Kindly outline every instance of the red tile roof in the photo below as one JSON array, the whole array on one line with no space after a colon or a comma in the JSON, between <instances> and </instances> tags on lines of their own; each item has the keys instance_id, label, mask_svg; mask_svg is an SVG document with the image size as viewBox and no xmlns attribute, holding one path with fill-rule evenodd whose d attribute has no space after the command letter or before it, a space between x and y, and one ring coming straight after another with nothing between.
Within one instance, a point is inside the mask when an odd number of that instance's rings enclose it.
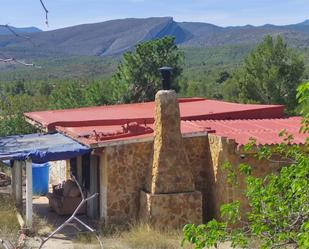
<instances>
[{"instance_id":1,"label":"red tile roof","mask_svg":"<svg viewBox=\"0 0 309 249\"><path fill-rule=\"evenodd\" d=\"M255 138L258 145L269 145L278 144L283 142L283 138L278 136L279 132L285 129L287 133L293 135L294 138L293 143L298 144L304 144L306 138L309 135L298 132L301 126L301 117L289 117L291 118L273 119L261 119L239 120L214 120L192 121L188 121L186 122L198 128L207 128L212 130L212 132L218 135L232 139L240 146L248 143L250 138Z\"/></svg>"},{"instance_id":2,"label":"red tile roof","mask_svg":"<svg viewBox=\"0 0 309 249\"><path fill-rule=\"evenodd\" d=\"M209 132L235 140L239 146L247 143L250 137L256 138L258 144L273 144L281 142L281 138L278 137L278 133L283 129L294 135L295 143L303 143L305 139L305 135L297 133L300 127L300 117L296 117L284 119L283 114L284 106L278 105L257 105L239 104L199 98L189 98L185 99L179 99L179 103L182 122L181 123L181 131L184 136L200 136L205 135ZM37 112L24 113L28 120L50 131L57 130L78 141L91 147L102 147L113 144L131 142L135 140L141 141L152 140L153 136L154 108L154 102L147 102L145 103L92 107L73 109Z\"/></svg>"},{"instance_id":3,"label":"red tile roof","mask_svg":"<svg viewBox=\"0 0 309 249\"><path fill-rule=\"evenodd\" d=\"M278 133L284 129L288 132L287 133L292 134L294 138L293 143L298 144L304 144L307 134L298 133L301 125L301 117L290 117L292 118L270 119L259 119L237 120L211 120L189 121L181 121L181 131L184 137L187 136L202 136L211 133L231 139L235 140L238 146L239 147L249 142L250 137L256 139L257 145L270 145L282 143L283 138L279 137ZM136 141L151 141L153 138L153 124L140 125L148 132L135 133L123 132L123 126L119 125L88 126L76 127L57 127L57 130L78 141L93 148L122 143L130 143Z\"/></svg>"},{"instance_id":4,"label":"red tile roof","mask_svg":"<svg viewBox=\"0 0 309 249\"><path fill-rule=\"evenodd\" d=\"M135 122L151 124L154 122L154 102L145 102L147 103L128 104L92 107L73 109L36 112L25 113L26 118L46 129L49 131L54 131L56 126L71 127L94 126L122 125L128 122ZM198 98L189 98L185 99L179 99L180 111L182 120L215 119L238 119L261 118L278 118L283 117L284 106L280 105L257 105L241 104Z\"/></svg>"}]
</instances>

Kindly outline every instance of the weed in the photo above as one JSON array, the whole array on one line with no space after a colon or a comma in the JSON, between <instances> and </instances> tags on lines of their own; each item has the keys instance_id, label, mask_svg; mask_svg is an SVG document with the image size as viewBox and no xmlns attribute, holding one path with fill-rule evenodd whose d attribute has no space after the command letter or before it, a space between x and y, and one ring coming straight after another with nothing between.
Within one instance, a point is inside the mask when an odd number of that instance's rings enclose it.
<instances>
[{"instance_id":1,"label":"weed","mask_svg":"<svg viewBox=\"0 0 309 249\"><path fill-rule=\"evenodd\" d=\"M16 240L18 233L19 228L19 224L16 215L16 209L14 205L14 203L10 195L6 194L0 194L0 236L2 239L15 240Z\"/></svg>"}]
</instances>

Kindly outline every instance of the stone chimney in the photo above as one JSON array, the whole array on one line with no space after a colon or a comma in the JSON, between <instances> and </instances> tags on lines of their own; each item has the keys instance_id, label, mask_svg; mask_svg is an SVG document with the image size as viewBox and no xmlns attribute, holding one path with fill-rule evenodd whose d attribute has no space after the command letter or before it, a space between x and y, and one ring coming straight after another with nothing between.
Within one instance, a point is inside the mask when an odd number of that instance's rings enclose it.
<instances>
[{"instance_id":1,"label":"stone chimney","mask_svg":"<svg viewBox=\"0 0 309 249\"><path fill-rule=\"evenodd\" d=\"M155 116L154 149L153 160L151 164L151 171L149 175L146 191L141 190L140 201L140 208L139 215L141 220L160 228L179 228L188 223L194 223L198 224L202 222L202 196L200 192L195 190L194 178L192 174L190 165L183 142L180 126L180 112L175 91L171 90L161 90L156 94L155 101Z\"/></svg>"},{"instance_id":2,"label":"stone chimney","mask_svg":"<svg viewBox=\"0 0 309 249\"><path fill-rule=\"evenodd\" d=\"M186 152L183 143L180 127L180 112L175 91L171 90L161 90L156 94L155 103L155 116L154 147L154 151L152 167L152 178L150 192L156 194L186 192L194 191L195 190L193 177Z\"/></svg>"}]
</instances>

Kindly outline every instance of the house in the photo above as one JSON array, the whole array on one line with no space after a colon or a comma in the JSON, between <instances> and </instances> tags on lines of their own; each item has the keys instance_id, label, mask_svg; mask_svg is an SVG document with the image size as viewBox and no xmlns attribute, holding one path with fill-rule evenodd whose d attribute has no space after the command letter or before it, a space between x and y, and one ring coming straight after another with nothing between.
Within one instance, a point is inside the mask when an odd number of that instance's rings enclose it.
<instances>
[{"instance_id":1,"label":"house","mask_svg":"<svg viewBox=\"0 0 309 249\"><path fill-rule=\"evenodd\" d=\"M180 98L176 101L176 95L170 94L166 101L157 96L156 102L93 107L25 113L26 120L46 133L60 133L88 148L91 152L67 160L67 166L77 177L89 194L99 192L99 200L93 200L88 207L88 214L101 219L107 224L128 223L148 216L163 226L169 223L176 227L188 222L200 222L219 217L219 208L221 204L237 199L243 199L242 193L228 185L226 172L221 169L221 165L227 160L235 166L243 162L249 163L253 168L254 174L261 176L274 171L280 167L279 163L258 160L243 150L243 145L247 143L251 137L255 138L258 145L273 145L281 142L278 133L283 129L294 135L294 143L301 144L305 142L305 135L299 133L301 117L284 118L284 105L263 105L239 104L200 98ZM159 168L163 146L167 152L163 155L171 158L180 157L187 163L177 161L178 171L163 170L161 176ZM175 140L164 145L164 141L175 131ZM178 126L181 132L182 140L176 139ZM156 186L159 177L166 181ZM151 208L151 204L161 206L157 209ZM154 131L159 141L154 143ZM243 200L241 208L246 209L246 204ZM158 193L150 191L159 187ZM173 112L179 105L179 111ZM171 172L176 173L177 177L173 176ZM162 187L167 181L169 185ZM161 150L155 147L161 145ZM155 219L159 214L160 220Z\"/></svg>"}]
</instances>

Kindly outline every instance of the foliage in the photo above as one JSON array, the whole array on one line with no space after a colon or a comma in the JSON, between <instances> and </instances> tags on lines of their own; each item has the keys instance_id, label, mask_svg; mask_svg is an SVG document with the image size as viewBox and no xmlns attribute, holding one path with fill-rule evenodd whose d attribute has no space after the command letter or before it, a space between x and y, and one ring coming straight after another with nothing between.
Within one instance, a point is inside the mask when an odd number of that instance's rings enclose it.
<instances>
[{"instance_id":1,"label":"foliage","mask_svg":"<svg viewBox=\"0 0 309 249\"><path fill-rule=\"evenodd\" d=\"M255 141L253 138L243 149L248 152L255 150L256 152L255 157L260 160L264 159L280 163L283 166L278 173L272 173L263 178L254 177L250 166L245 164L239 165L239 170L243 175L246 185L245 193L250 209L244 215L240 213L240 201L236 201L226 204L221 207L221 213L222 221L212 220L206 224L198 225L189 224L184 227L184 236L183 243L188 242L194 245L196 249L216 247L223 242L230 241L233 248L248 248L249 241L253 239L257 239L261 248L285 248L288 246L295 248L309 248L309 158L308 153L309 143L308 139L304 147L293 144L293 137L284 130L278 134L282 137L283 142L275 147L265 146L255 146ZM306 103L309 96L308 83L301 85L298 89L298 99L301 104ZM229 183L236 187L238 181L237 174L233 172L232 167L229 163L225 163L223 166L227 173ZM308 109L303 109L303 114L308 116Z\"/></svg>"},{"instance_id":2,"label":"foliage","mask_svg":"<svg viewBox=\"0 0 309 249\"><path fill-rule=\"evenodd\" d=\"M12 96L1 96L0 109L1 110L0 115L0 136L5 136L17 134L22 134L34 132L34 128L25 121L24 118L23 113L31 110L38 109L37 103L40 103L40 109L46 107L47 103L44 99L38 98L34 98L28 95L24 94Z\"/></svg>"},{"instance_id":3,"label":"foliage","mask_svg":"<svg viewBox=\"0 0 309 249\"><path fill-rule=\"evenodd\" d=\"M65 82L62 84L57 85L53 91L52 92L50 98L50 107L53 109L61 109L74 108L79 107L84 105L85 100L82 96L83 90L83 88L79 87L74 81L72 82Z\"/></svg>"},{"instance_id":4,"label":"foliage","mask_svg":"<svg viewBox=\"0 0 309 249\"><path fill-rule=\"evenodd\" d=\"M283 104L287 106L289 110L293 110L297 103L295 98L297 86L301 81L304 70L304 63L302 58L285 44L282 38L279 35L275 40L270 36L266 36L261 44L258 45L249 55L245 60L245 63L242 67L235 71L232 78L229 83L238 88L235 93L240 101L247 102L254 102L272 104Z\"/></svg>"},{"instance_id":5,"label":"foliage","mask_svg":"<svg viewBox=\"0 0 309 249\"><path fill-rule=\"evenodd\" d=\"M85 90L84 96L86 103L87 106L93 106L102 105L113 104L117 102L119 98L117 86L113 85L114 84L110 81L102 80L94 80L88 84Z\"/></svg>"},{"instance_id":6,"label":"foliage","mask_svg":"<svg viewBox=\"0 0 309 249\"><path fill-rule=\"evenodd\" d=\"M161 88L159 68L163 66L169 66L173 68L172 79L172 88L177 91L179 87L177 83L177 79L180 75L182 71L183 55L181 51L175 46L175 37L165 37L163 38L149 41L138 44L133 52L128 52L123 55L123 59L119 65L117 70L113 77L114 85L118 85L123 89L124 99L125 102L141 102L154 99L155 93Z\"/></svg>"},{"instance_id":7,"label":"foliage","mask_svg":"<svg viewBox=\"0 0 309 249\"><path fill-rule=\"evenodd\" d=\"M278 174L271 174L263 178L258 178L251 175L251 168L247 165L242 165L241 170L246 176L245 179L247 188L245 192L251 209L246 214L247 222L241 221L241 215L239 211L240 203L237 201L223 205L220 210L223 221L219 221L213 220L204 225L186 225L184 229L184 240L194 244L196 249L208 248L219 244L226 241L230 241L233 247L248 248L248 240L255 238L260 242L260 248L283 248L287 245L297 246L300 248L309 248L309 181L308 177L309 167L309 156L298 146L289 146L283 143L276 148L270 151L269 147L261 149L257 154L260 159L270 159L272 154L279 154L286 160L286 164L291 164L282 168ZM231 228L236 224L242 224L243 226L239 228Z\"/></svg>"},{"instance_id":8,"label":"foliage","mask_svg":"<svg viewBox=\"0 0 309 249\"><path fill-rule=\"evenodd\" d=\"M0 136L5 136L19 134L25 134L35 132L34 128L25 121L23 113L33 111L52 109L77 108L77 107L103 105L116 103L119 98L115 87L108 81L101 79L88 81L74 80L68 80L61 83L55 82L30 82L26 83L20 81L0 87L1 100L0 105Z\"/></svg>"},{"instance_id":9,"label":"foliage","mask_svg":"<svg viewBox=\"0 0 309 249\"><path fill-rule=\"evenodd\" d=\"M15 94L12 90L18 82L23 84L26 93L32 96L49 96L54 87L67 81L80 82L76 87L85 87L93 81L106 81L110 82L110 77L116 70L119 58L91 56L58 56L49 57L41 57L32 61L43 68L39 69L14 65L0 65L0 88L5 88L5 94ZM184 55L184 60L183 71L181 75L177 80L180 87L179 95L188 97L193 96L197 96L209 98L222 99L236 101L240 101L239 97L238 80L236 79L232 81L228 79L220 83L223 74L227 73L234 77L239 74L233 71L239 67L241 68L245 58L254 47L253 45L243 45L207 47L200 48L180 47L179 49ZM304 57L306 68L303 78L309 80L309 48L295 48L295 51ZM126 90L127 85L119 89L120 86L116 85L113 99L117 99L116 102L120 101L123 94ZM26 59L32 57L25 55Z\"/></svg>"},{"instance_id":10,"label":"foliage","mask_svg":"<svg viewBox=\"0 0 309 249\"><path fill-rule=\"evenodd\" d=\"M87 106L92 106L112 104L116 103L120 97L119 97L117 90L119 89L108 81L104 80L94 80L89 82L79 81L67 81L57 85L53 89L49 98L50 108L53 109L62 109L75 108Z\"/></svg>"},{"instance_id":11,"label":"foliage","mask_svg":"<svg viewBox=\"0 0 309 249\"><path fill-rule=\"evenodd\" d=\"M299 85L297 91L297 97L301 107L301 114L307 118L309 113L309 82L307 82Z\"/></svg>"}]
</instances>

